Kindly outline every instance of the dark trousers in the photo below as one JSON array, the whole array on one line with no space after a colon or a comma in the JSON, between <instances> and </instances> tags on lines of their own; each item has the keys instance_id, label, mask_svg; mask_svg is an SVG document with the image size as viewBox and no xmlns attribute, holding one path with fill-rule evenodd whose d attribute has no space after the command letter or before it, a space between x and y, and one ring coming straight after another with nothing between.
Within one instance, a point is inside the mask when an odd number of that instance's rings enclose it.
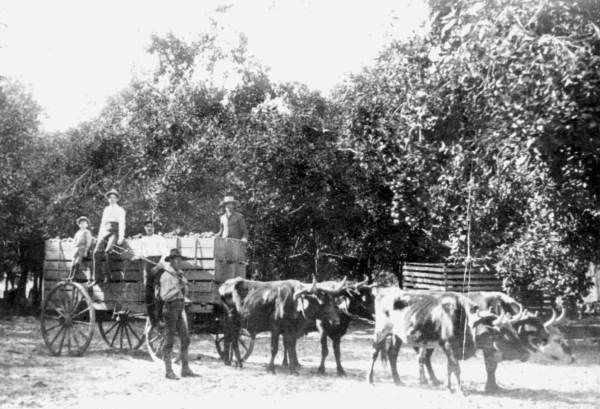
<instances>
[{"instance_id":1,"label":"dark trousers","mask_svg":"<svg viewBox=\"0 0 600 409\"><path fill-rule=\"evenodd\" d=\"M118 223L111 222L110 227L103 237L99 237L93 252L93 271L94 279L100 281L110 276L110 252L117 240L118 230ZM98 264L101 264L102 277L98 277ZM104 258L104 264L101 263Z\"/></svg>"},{"instance_id":2,"label":"dark trousers","mask_svg":"<svg viewBox=\"0 0 600 409\"><path fill-rule=\"evenodd\" d=\"M166 303L165 302L166 316L166 326L165 343L163 349L165 356L170 356L176 335L180 336L181 344L181 354L182 362L187 360L187 352L190 342L187 317L184 310L184 299L177 299Z\"/></svg>"},{"instance_id":3,"label":"dark trousers","mask_svg":"<svg viewBox=\"0 0 600 409\"><path fill-rule=\"evenodd\" d=\"M155 296L157 282L157 278L150 270L156 265L152 263L159 263L161 256L149 256L145 258L151 261L142 260L142 267L145 286L145 294L144 298L148 315L152 324L156 325L161 318L162 314L163 303Z\"/></svg>"}]
</instances>

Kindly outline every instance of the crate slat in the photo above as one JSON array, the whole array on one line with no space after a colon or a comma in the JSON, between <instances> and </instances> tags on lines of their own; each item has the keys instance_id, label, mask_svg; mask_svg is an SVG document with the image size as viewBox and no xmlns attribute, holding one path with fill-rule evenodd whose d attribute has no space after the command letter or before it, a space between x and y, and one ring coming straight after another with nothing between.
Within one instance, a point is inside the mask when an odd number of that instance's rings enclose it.
<instances>
[{"instance_id":1,"label":"crate slat","mask_svg":"<svg viewBox=\"0 0 600 409\"><path fill-rule=\"evenodd\" d=\"M221 261L215 261L215 281L222 283L231 278L239 277L246 278L246 263L231 262Z\"/></svg>"}]
</instances>

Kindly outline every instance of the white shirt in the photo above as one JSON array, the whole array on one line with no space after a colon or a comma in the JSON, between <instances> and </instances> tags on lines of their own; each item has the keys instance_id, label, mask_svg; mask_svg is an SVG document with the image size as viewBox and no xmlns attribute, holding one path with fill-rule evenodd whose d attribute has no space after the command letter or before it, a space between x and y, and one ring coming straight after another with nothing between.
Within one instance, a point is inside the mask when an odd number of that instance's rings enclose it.
<instances>
[{"instance_id":1,"label":"white shirt","mask_svg":"<svg viewBox=\"0 0 600 409\"><path fill-rule=\"evenodd\" d=\"M144 235L140 240L140 254L142 257L157 256L161 256L161 261L169 254L169 250L166 243L165 239L157 234L150 235L152 236Z\"/></svg>"},{"instance_id":2,"label":"white shirt","mask_svg":"<svg viewBox=\"0 0 600 409\"><path fill-rule=\"evenodd\" d=\"M110 222L117 222L119 225L119 229L118 236L119 240L124 238L125 232L125 219L126 213L124 209L119 205L115 204L116 205L110 205L104 208L98 236L101 238L106 234L107 230L106 224Z\"/></svg>"}]
</instances>

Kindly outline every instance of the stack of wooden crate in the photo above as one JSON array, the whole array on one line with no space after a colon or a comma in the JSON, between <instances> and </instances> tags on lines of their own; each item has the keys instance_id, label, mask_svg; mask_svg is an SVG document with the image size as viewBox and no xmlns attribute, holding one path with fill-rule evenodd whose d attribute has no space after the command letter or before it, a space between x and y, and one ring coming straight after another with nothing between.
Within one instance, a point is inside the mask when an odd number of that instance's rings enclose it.
<instances>
[{"instance_id":1,"label":"stack of wooden crate","mask_svg":"<svg viewBox=\"0 0 600 409\"><path fill-rule=\"evenodd\" d=\"M128 309L135 312L141 312L145 311L143 296L143 279L142 266L140 260L130 261L112 257L110 265L110 279L108 283L102 283L93 287L90 294L98 309ZM72 239L52 239L45 242L45 250L43 292L47 293L60 281L65 280L69 275L71 270L73 257L76 250ZM92 272L92 260L84 260L78 274L74 277L74 281L82 283L87 282L86 273Z\"/></svg>"},{"instance_id":2,"label":"stack of wooden crate","mask_svg":"<svg viewBox=\"0 0 600 409\"><path fill-rule=\"evenodd\" d=\"M487 291L501 291L501 282L492 272L486 271L481 267L475 266L465 269L465 265L454 265L442 263L405 263L403 269L403 287L407 289L440 290L462 292Z\"/></svg>"},{"instance_id":3,"label":"stack of wooden crate","mask_svg":"<svg viewBox=\"0 0 600 409\"><path fill-rule=\"evenodd\" d=\"M196 312L211 312L214 304L219 302L218 286L228 279L239 276L245 277L246 269L246 243L236 239L206 238L191 235L180 237L164 237L169 249L178 248L183 256L189 258L183 265L184 272L189 284L189 297L192 302L191 311ZM144 293L143 262L139 260L129 260L114 255L111 259L110 279L108 283L100 283L93 288L91 294L94 301L102 305L98 305L98 309L112 309L127 308L132 311L144 311ZM72 239L55 239L46 241L46 250L44 266L44 291L48 291L60 281L66 279L69 275L75 250ZM86 282L85 270L92 271L92 260L85 260L80 273L75 278L76 282ZM127 239L127 244L132 250L129 256L140 253L140 238Z\"/></svg>"}]
</instances>

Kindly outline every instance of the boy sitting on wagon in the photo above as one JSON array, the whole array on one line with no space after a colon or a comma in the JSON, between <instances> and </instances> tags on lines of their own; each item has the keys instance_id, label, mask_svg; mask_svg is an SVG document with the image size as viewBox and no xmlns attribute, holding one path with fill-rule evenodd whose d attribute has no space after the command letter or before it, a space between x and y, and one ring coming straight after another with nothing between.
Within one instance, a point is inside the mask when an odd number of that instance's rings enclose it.
<instances>
[{"instance_id":1,"label":"boy sitting on wagon","mask_svg":"<svg viewBox=\"0 0 600 409\"><path fill-rule=\"evenodd\" d=\"M89 219L84 216L78 218L76 222L79 227L79 229L74 237L74 245L76 249L73 259L70 276L74 277L79 270L84 258L87 257L88 253L93 241L93 237L88 228L90 223ZM88 282L92 280L89 274L86 274Z\"/></svg>"}]
</instances>

